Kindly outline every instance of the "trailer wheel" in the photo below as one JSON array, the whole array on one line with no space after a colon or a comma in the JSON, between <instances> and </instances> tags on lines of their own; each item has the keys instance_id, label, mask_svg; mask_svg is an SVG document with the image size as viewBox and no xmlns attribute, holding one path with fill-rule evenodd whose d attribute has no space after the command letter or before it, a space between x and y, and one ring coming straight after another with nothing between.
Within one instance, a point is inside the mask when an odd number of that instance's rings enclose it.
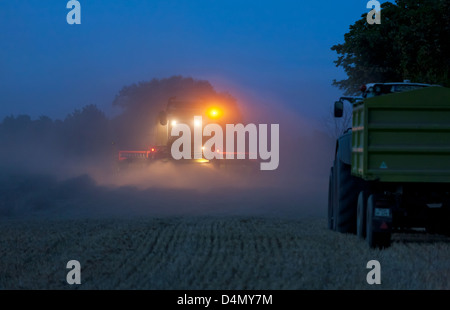
<instances>
[{"instance_id":1,"label":"trailer wheel","mask_svg":"<svg viewBox=\"0 0 450 310\"><path fill-rule=\"evenodd\" d=\"M443 211L442 224L441 229L442 227L441 233L447 236L450 236L450 228L449 224L450 220L450 207L447 205L445 205Z\"/></svg>"},{"instance_id":2,"label":"trailer wheel","mask_svg":"<svg viewBox=\"0 0 450 310\"><path fill-rule=\"evenodd\" d=\"M370 195L367 202L366 223L366 238L367 242L371 248L386 248L390 246L391 240L391 232L376 232L374 225L373 216L377 197L374 195Z\"/></svg>"},{"instance_id":3,"label":"trailer wheel","mask_svg":"<svg viewBox=\"0 0 450 310\"><path fill-rule=\"evenodd\" d=\"M335 202L334 215L334 224L337 231L343 233L356 233L357 200L360 186L357 179L351 175L351 166L344 163L340 160L336 160L337 165L335 167L334 173L336 173L337 184L336 185L336 196L333 197Z\"/></svg>"},{"instance_id":4,"label":"trailer wheel","mask_svg":"<svg viewBox=\"0 0 450 310\"><path fill-rule=\"evenodd\" d=\"M363 190L359 193L357 205L357 236L361 238L361 239L365 239L366 235L366 218L367 208L368 192Z\"/></svg>"},{"instance_id":5,"label":"trailer wheel","mask_svg":"<svg viewBox=\"0 0 450 310\"><path fill-rule=\"evenodd\" d=\"M333 217L333 198L334 200L333 193L333 176L334 178L333 171L333 167L331 167L330 172L329 179L328 198L328 229L333 230L334 230Z\"/></svg>"},{"instance_id":6,"label":"trailer wheel","mask_svg":"<svg viewBox=\"0 0 450 310\"><path fill-rule=\"evenodd\" d=\"M450 218L450 214L449 209L446 205L441 208L437 209L428 209L427 220L425 226L426 232L432 234L436 234L449 235L450 230L448 225Z\"/></svg>"}]
</instances>

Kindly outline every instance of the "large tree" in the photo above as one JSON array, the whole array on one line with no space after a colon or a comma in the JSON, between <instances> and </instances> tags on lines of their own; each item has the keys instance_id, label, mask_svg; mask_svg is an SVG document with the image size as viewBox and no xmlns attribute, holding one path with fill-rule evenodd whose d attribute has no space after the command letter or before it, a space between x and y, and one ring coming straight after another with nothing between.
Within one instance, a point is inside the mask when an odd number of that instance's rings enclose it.
<instances>
[{"instance_id":1,"label":"large tree","mask_svg":"<svg viewBox=\"0 0 450 310\"><path fill-rule=\"evenodd\" d=\"M338 58L335 62L336 66L344 69L349 78L339 81L334 80L333 85L343 89L347 95L355 94L361 85L370 82L394 82L407 79L416 82L439 84L445 86L450 86L450 0L397 0L395 4L387 2L382 5L381 16L381 24L368 25L365 14L351 26L349 32L344 35L345 43L332 46L332 50L337 52Z\"/></svg>"}]
</instances>

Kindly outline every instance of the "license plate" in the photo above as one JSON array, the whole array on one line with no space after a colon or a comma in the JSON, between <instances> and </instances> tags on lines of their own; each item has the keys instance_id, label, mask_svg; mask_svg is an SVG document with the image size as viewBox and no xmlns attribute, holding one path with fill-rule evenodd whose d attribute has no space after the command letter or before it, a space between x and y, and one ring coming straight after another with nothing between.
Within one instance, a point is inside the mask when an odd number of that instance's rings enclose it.
<instances>
[{"instance_id":1,"label":"license plate","mask_svg":"<svg viewBox=\"0 0 450 310\"><path fill-rule=\"evenodd\" d=\"M382 208L375 208L375 212L374 215L378 217L389 217L390 215L390 209Z\"/></svg>"}]
</instances>

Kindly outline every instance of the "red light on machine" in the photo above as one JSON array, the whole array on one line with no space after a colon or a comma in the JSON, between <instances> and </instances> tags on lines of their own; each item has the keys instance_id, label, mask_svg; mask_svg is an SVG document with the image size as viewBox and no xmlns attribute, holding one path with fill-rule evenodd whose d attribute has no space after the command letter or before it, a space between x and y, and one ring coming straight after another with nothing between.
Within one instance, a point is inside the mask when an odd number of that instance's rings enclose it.
<instances>
[{"instance_id":1,"label":"red light on machine","mask_svg":"<svg viewBox=\"0 0 450 310\"><path fill-rule=\"evenodd\" d=\"M360 88L361 91L364 92L368 89L367 88L366 85L362 85Z\"/></svg>"}]
</instances>

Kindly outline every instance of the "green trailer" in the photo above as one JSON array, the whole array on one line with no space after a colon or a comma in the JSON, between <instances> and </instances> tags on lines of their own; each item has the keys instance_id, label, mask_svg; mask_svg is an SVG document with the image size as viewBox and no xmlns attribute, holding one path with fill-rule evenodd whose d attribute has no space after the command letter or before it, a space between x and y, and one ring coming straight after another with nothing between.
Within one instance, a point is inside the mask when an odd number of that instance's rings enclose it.
<instances>
[{"instance_id":1,"label":"green trailer","mask_svg":"<svg viewBox=\"0 0 450 310\"><path fill-rule=\"evenodd\" d=\"M361 98L343 98L352 102L352 127L337 140L335 158L330 174L328 217L329 228L345 233L354 233L367 240L372 247L389 247L392 232L403 231L418 228L426 228L427 232L449 233L450 222L450 88L422 84L400 83L382 83L367 85ZM335 116L342 116L343 99L335 104Z\"/></svg>"}]
</instances>

